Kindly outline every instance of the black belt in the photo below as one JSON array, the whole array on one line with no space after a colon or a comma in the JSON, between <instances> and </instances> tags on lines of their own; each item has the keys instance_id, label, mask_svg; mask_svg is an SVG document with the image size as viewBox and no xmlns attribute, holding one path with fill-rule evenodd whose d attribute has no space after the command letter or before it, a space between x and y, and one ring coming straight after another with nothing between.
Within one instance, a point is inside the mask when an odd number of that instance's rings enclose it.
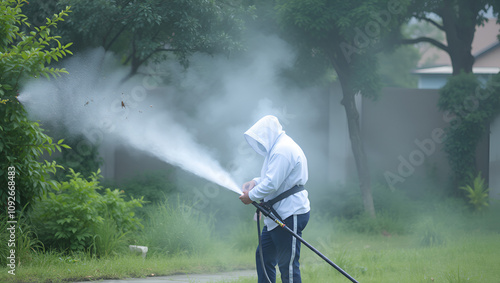
<instances>
[{"instance_id":1,"label":"black belt","mask_svg":"<svg viewBox=\"0 0 500 283\"><path fill-rule=\"evenodd\" d=\"M282 193L276 197L270 200L265 202L261 202L260 205L269 210L281 221L283 221L279 215L275 210L273 207L274 204L292 195L302 191L305 190L304 186L302 185L295 185L295 186L286 191Z\"/></svg>"}]
</instances>

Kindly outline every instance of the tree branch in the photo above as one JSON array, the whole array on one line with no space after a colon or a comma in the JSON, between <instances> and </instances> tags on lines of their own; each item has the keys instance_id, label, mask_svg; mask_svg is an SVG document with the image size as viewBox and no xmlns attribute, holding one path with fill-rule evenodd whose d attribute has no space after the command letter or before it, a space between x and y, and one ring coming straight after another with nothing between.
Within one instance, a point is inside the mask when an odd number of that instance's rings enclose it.
<instances>
[{"instance_id":1,"label":"tree branch","mask_svg":"<svg viewBox=\"0 0 500 283\"><path fill-rule=\"evenodd\" d=\"M425 42L429 43L442 50L448 53L449 51L449 47L446 45L440 42L435 39L427 37L417 37L419 38L407 39L402 39L400 40L400 44L414 44L418 43Z\"/></svg>"},{"instance_id":2,"label":"tree branch","mask_svg":"<svg viewBox=\"0 0 500 283\"><path fill-rule=\"evenodd\" d=\"M444 26L433 20L429 18L425 17L415 17L416 19L425 21L433 25L439 29L443 31L444 31Z\"/></svg>"},{"instance_id":3,"label":"tree branch","mask_svg":"<svg viewBox=\"0 0 500 283\"><path fill-rule=\"evenodd\" d=\"M111 47L122 33L126 30L124 29L129 25L127 24L128 25L123 25L120 29L110 41L106 46L105 44L105 50L109 50Z\"/></svg>"}]
</instances>

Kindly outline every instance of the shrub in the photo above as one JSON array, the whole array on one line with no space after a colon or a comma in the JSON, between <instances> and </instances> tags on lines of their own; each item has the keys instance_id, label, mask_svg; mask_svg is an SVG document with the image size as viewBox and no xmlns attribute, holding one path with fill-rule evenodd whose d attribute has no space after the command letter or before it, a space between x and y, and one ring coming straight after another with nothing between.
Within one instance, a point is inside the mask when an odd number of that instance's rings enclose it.
<instances>
[{"instance_id":1,"label":"shrub","mask_svg":"<svg viewBox=\"0 0 500 283\"><path fill-rule=\"evenodd\" d=\"M488 193L489 189L485 183L485 179L481 177L481 172L473 179L472 185L466 185L459 188L467 192L466 196L475 211L479 211L484 208L489 206L489 195Z\"/></svg>"},{"instance_id":2,"label":"shrub","mask_svg":"<svg viewBox=\"0 0 500 283\"><path fill-rule=\"evenodd\" d=\"M66 168L71 168L75 171L80 173L83 177L87 177L91 176L93 172L97 171L104 162L103 158L99 154L99 144L91 142L83 134L71 135L68 130L59 131L60 125L56 125L57 129L48 129L56 132L54 135L65 137L64 142L71 148L62 148L60 157L55 158L56 163ZM58 171L55 175L55 179L58 181L66 181L67 174L63 171Z\"/></svg>"},{"instance_id":3,"label":"shrub","mask_svg":"<svg viewBox=\"0 0 500 283\"><path fill-rule=\"evenodd\" d=\"M97 192L102 189L99 184L99 170L87 180L80 177L80 173L75 173L71 168L68 182L57 183L56 189L45 196L35 205L32 215L33 221L41 241L49 246L56 247L63 250L80 251L90 248L95 238L96 231L105 224L103 216L109 215L117 227L118 231L125 232L137 229L140 225L139 220L135 218L133 210L137 207L142 207L142 199L123 200L122 191L106 189L103 196Z\"/></svg>"},{"instance_id":4,"label":"shrub","mask_svg":"<svg viewBox=\"0 0 500 283\"><path fill-rule=\"evenodd\" d=\"M18 93L27 79L43 75L47 77L52 74L54 77L67 72L63 69L49 67L50 63L71 53L67 48L72 44L61 45L55 31L59 22L63 21L65 16L70 12L69 7L59 13L47 18L44 26L31 26L26 16L22 12L22 7L28 2L24 0L6 0L0 2L0 74L1 78L0 89L0 157L0 184L7 184L15 181L17 192L15 201L19 210L45 194L53 183L49 178L50 174L56 172L56 163L40 162L43 154L61 151L61 147L66 147L60 141L56 143L45 133L38 123L29 120L27 112L17 99ZM1 189L0 198L2 204L7 203L8 196L8 189ZM7 174L7 169L16 174L12 175ZM2 205L0 211L4 212L6 207ZM29 32L23 31L29 28Z\"/></svg>"},{"instance_id":5,"label":"shrub","mask_svg":"<svg viewBox=\"0 0 500 283\"><path fill-rule=\"evenodd\" d=\"M462 73L458 75L450 77L447 83L440 91L440 96L438 104L439 109L446 112L445 114L449 120L450 124L447 130L447 135L444 141L444 149L448 156L448 160L451 168L454 174L455 188L466 185L470 180L469 176L476 174L476 149L479 142L488 132L489 124L500 112L500 76L497 75L491 78L485 88L481 88L480 83L473 74Z\"/></svg>"}]
</instances>

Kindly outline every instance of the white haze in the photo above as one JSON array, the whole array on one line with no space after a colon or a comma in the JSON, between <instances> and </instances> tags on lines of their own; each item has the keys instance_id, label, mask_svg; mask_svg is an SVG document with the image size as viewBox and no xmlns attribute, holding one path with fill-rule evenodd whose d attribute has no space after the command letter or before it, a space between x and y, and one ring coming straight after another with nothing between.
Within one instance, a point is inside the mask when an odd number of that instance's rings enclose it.
<instances>
[{"instance_id":1,"label":"white haze","mask_svg":"<svg viewBox=\"0 0 500 283\"><path fill-rule=\"evenodd\" d=\"M288 132L304 147L310 163L323 167L325 153L315 149L326 147L322 139L317 138L318 128L316 124L322 120L317 105L325 105L326 95L315 90L304 91L288 88L277 81L278 74L282 67L289 66L294 62L294 55L285 43L275 37L257 35L249 42L247 55L236 58L196 55L191 58L192 65L186 72L176 62L142 69L146 73L157 72L169 74L169 83L157 84L149 78L138 75L124 84L119 83L129 69L119 66L113 55L97 49L65 59L64 66L70 73L59 78L50 80L40 79L28 84L21 92L19 98L33 118L64 126L74 134L83 133L90 141L114 146L122 145L145 152L163 161L181 168L237 193L241 193L238 184L257 174L262 160L245 144L242 133L262 116L269 114L277 115ZM230 165L221 166L221 160Z\"/></svg>"}]
</instances>

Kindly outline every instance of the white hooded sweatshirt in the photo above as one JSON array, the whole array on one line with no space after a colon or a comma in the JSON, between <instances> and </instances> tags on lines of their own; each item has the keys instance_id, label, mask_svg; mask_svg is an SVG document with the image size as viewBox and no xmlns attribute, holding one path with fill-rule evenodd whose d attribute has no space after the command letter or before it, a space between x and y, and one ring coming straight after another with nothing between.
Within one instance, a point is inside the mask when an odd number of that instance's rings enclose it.
<instances>
[{"instance_id":1,"label":"white hooded sweatshirt","mask_svg":"<svg viewBox=\"0 0 500 283\"><path fill-rule=\"evenodd\" d=\"M261 176L254 179L256 186L249 192L249 196L252 201L270 200L287 190L297 185L305 185L308 179L307 160L302 150L282 129L281 125L275 116L268 115L262 118L244 133L245 138L249 144L256 152L265 157L264 163L261 172ZM292 215L303 214L310 211L310 204L307 191L303 190L284 199L278 202L273 206L282 219L285 219ZM270 219L263 220L269 231L277 227L277 224Z\"/></svg>"}]
</instances>

